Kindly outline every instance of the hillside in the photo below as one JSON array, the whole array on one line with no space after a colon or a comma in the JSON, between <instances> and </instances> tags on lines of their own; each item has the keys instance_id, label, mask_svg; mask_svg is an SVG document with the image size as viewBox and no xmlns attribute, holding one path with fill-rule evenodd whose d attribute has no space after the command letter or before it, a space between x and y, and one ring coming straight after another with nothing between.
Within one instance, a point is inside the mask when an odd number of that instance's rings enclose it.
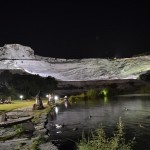
<instances>
[{"instance_id":1,"label":"hillside","mask_svg":"<svg viewBox=\"0 0 150 150\"><path fill-rule=\"evenodd\" d=\"M8 44L0 48L0 69L19 69L32 74L38 74L41 76L50 76L54 77L58 80L65 81L79 81L100 80L104 80L127 79L134 79L138 78L140 74L147 72L150 68L150 55L146 56L134 57L130 58L114 59L99 59L101 58L96 59L92 58L88 59L79 59L81 60L75 59L59 59L55 58L45 57L34 55L34 51L29 47L23 46L19 44Z\"/></svg>"}]
</instances>

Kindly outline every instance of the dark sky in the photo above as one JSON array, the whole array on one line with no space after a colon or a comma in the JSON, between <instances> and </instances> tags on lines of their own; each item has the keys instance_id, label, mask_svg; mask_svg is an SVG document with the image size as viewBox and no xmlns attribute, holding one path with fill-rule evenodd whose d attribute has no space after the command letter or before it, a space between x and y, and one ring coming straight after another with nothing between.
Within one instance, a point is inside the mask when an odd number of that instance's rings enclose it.
<instances>
[{"instance_id":1,"label":"dark sky","mask_svg":"<svg viewBox=\"0 0 150 150\"><path fill-rule=\"evenodd\" d=\"M43 0L35 0L35 2L19 0L21 1L9 0L1 0L0 17L0 47L7 43L16 43L28 46L35 50L35 53L41 55L50 57L69 58L88 58L93 57L97 58L108 57L131 57L132 55L145 52L150 51L150 11L148 3L141 0L139 3L137 0L122 1L124 0L113 1L115 0L107 1L108 0L95 2L94 1L88 2L65 2L59 1L51 2L47 2Z\"/></svg>"}]
</instances>

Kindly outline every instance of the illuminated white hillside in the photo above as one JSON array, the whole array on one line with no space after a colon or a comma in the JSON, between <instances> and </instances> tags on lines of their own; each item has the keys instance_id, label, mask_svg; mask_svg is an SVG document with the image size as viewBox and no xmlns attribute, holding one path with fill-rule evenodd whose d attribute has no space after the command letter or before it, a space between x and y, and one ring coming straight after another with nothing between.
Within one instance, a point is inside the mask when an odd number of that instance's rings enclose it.
<instances>
[{"instance_id":1,"label":"illuminated white hillside","mask_svg":"<svg viewBox=\"0 0 150 150\"><path fill-rule=\"evenodd\" d=\"M129 58L111 60L107 59L79 59L81 60L73 59L60 59L44 57L34 55L34 51L29 47L27 47L17 44L12 44L10 45L4 45L6 46L0 48L0 69L21 69L33 74L38 74L41 76L51 76L56 78L57 79L67 81L77 81L81 80L84 81L89 80L118 79L133 79L137 78L140 74L150 70L150 56L145 56Z\"/></svg>"}]
</instances>

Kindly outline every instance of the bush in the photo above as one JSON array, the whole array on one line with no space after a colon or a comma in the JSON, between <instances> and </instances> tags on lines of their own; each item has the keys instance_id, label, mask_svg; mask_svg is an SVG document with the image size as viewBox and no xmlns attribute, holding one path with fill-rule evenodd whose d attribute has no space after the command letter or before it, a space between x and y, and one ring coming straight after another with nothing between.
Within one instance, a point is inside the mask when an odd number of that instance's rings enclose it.
<instances>
[{"instance_id":1,"label":"bush","mask_svg":"<svg viewBox=\"0 0 150 150\"><path fill-rule=\"evenodd\" d=\"M10 96L13 98L18 98L17 94L20 93L24 95L24 98L30 98L34 96L40 91L46 92L42 94L48 93L54 91L54 90L57 86L57 81L52 77L44 77L46 78L41 77L38 75L28 75L12 74L10 71L6 70L0 74L0 96L2 97L6 97Z\"/></svg>"},{"instance_id":2,"label":"bush","mask_svg":"<svg viewBox=\"0 0 150 150\"><path fill-rule=\"evenodd\" d=\"M82 138L82 139L77 145L78 150L132 150L132 147L134 143L134 140L128 141L128 143L125 142L125 140L123 130L123 125L121 119L119 119L119 123L117 125L117 131L115 132L113 137L109 138L107 138L105 133L103 129L102 128L98 129L93 133L91 133L91 135L87 140L84 135Z\"/></svg>"},{"instance_id":3,"label":"bush","mask_svg":"<svg viewBox=\"0 0 150 150\"><path fill-rule=\"evenodd\" d=\"M109 92L108 89L102 89L99 93L100 96L103 97L108 97Z\"/></svg>"},{"instance_id":4,"label":"bush","mask_svg":"<svg viewBox=\"0 0 150 150\"><path fill-rule=\"evenodd\" d=\"M92 89L88 91L87 92L86 94L88 99L95 99L98 95L97 91L93 89Z\"/></svg>"},{"instance_id":5,"label":"bush","mask_svg":"<svg viewBox=\"0 0 150 150\"><path fill-rule=\"evenodd\" d=\"M149 94L150 92L150 86L143 86L145 87L141 87L140 90L140 94Z\"/></svg>"},{"instance_id":6,"label":"bush","mask_svg":"<svg viewBox=\"0 0 150 150\"><path fill-rule=\"evenodd\" d=\"M36 139L33 140L30 146L30 150L38 150L38 146L43 143L45 142L45 138L43 136L39 135Z\"/></svg>"},{"instance_id":7,"label":"bush","mask_svg":"<svg viewBox=\"0 0 150 150\"><path fill-rule=\"evenodd\" d=\"M72 102L79 101L77 100L82 100L86 99L86 95L83 93L79 94L81 95L71 96L69 97L69 101Z\"/></svg>"}]
</instances>

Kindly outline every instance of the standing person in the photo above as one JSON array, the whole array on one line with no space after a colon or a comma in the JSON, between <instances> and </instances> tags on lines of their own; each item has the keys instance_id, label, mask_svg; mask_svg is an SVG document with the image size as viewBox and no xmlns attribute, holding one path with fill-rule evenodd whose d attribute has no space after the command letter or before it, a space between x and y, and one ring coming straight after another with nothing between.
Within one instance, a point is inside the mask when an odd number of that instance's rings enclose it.
<instances>
[{"instance_id":1,"label":"standing person","mask_svg":"<svg viewBox=\"0 0 150 150\"><path fill-rule=\"evenodd\" d=\"M68 97L66 95L64 98L64 101L68 102Z\"/></svg>"},{"instance_id":2,"label":"standing person","mask_svg":"<svg viewBox=\"0 0 150 150\"><path fill-rule=\"evenodd\" d=\"M48 95L48 103L49 105L54 103L54 98L53 94L54 93Z\"/></svg>"},{"instance_id":3,"label":"standing person","mask_svg":"<svg viewBox=\"0 0 150 150\"><path fill-rule=\"evenodd\" d=\"M48 105L50 105L51 101L51 94L48 94Z\"/></svg>"}]
</instances>

